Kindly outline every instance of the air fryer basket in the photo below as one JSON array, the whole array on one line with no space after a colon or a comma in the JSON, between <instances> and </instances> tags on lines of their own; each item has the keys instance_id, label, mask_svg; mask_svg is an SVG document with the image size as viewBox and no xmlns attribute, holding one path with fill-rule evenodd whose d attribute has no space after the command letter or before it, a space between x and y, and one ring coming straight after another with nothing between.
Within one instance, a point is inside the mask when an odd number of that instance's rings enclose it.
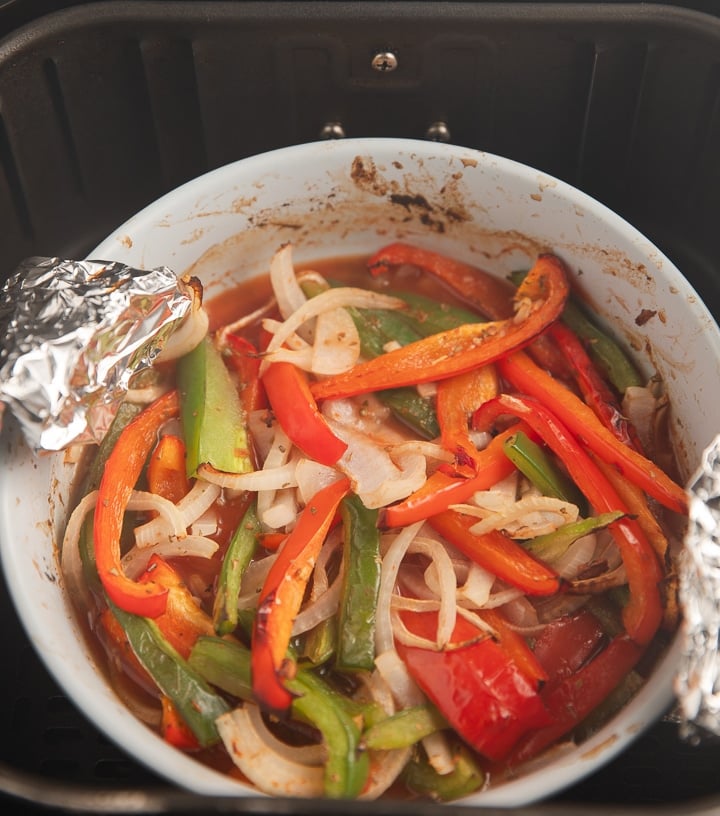
<instances>
[{"instance_id":1,"label":"air fryer basket","mask_svg":"<svg viewBox=\"0 0 720 816\"><path fill-rule=\"evenodd\" d=\"M136 210L186 180L231 161L269 149L333 136L393 136L445 139L509 157L541 169L583 189L625 217L658 244L685 273L717 318L720 302L720 13L664 5L383 2L31 2L0 2L0 276L7 276L23 258L34 254L80 257ZM80 812L192 812L336 813L336 804L263 800L209 801L172 789L101 736L58 690L26 639L3 585L0 590L0 700L0 789L15 812L49 808ZM696 747L680 740L671 713L609 766L546 803L518 813L709 812L720 807L720 743L707 739ZM375 803L374 813L402 814L410 809L400 803ZM440 806L412 804L413 814L437 814ZM367 807L350 802L342 811L364 813Z\"/></svg>"}]
</instances>

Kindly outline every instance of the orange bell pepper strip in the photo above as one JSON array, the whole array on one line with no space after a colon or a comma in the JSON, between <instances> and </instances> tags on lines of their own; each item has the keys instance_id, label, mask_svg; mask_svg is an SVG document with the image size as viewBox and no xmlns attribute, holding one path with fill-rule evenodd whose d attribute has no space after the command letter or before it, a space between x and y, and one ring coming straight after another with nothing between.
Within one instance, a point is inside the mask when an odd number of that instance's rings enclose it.
<instances>
[{"instance_id":1,"label":"orange bell pepper strip","mask_svg":"<svg viewBox=\"0 0 720 816\"><path fill-rule=\"evenodd\" d=\"M269 365L261 379L273 412L282 428L293 443L297 447L310 458L325 465L332 466L338 461L347 448L347 444L335 435L318 409L304 373L289 362L277 362Z\"/></svg>"},{"instance_id":2,"label":"orange bell pepper strip","mask_svg":"<svg viewBox=\"0 0 720 816\"><path fill-rule=\"evenodd\" d=\"M166 608L162 614L155 618L155 622L165 638L183 658L187 659L198 637L202 635L215 635L212 618L200 608L180 575L170 564L157 554L153 554L149 559L147 567L138 580L141 584L150 582L165 587L168 591Z\"/></svg>"},{"instance_id":3,"label":"orange bell pepper strip","mask_svg":"<svg viewBox=\"0 0 720 816\"><path fill-rule=\"evenodd\" d=\"M279 553L266 578L259 597L251 641L251 662L253 694L262 707L277 713L285 712L292 703L292 696L283 683L283 678L294 676L296 666L286 657L294 619L299 610L317 557L335 518L340 503L350 490L350 481L344 477L320 490L302 511L296 524Z\"/></svg>"},{"instance_id":4,"label":"orange bell pepper strip","mask_svg":"<svg viewBox=\"0 0 720 816\"><path fill-rule=\"evenodd\" d=\"M175 503L179 501L189 492L190 483L186 473L186 450L184 442L181 437L171 434L166 434L161 437L150 457L147 470L147 478L149 491Z\"/></svg>"},{"instance_id":5,"label":"orange bell pepper strip","mask_svg":"<svg viewBox=\"0 0 720 816\"><path fill-rule=\"evenodd\" d=\"M498 578L532 596L547 596L555 594L563 588L563 581L553 569L536 559L521 545L499 531L476 535L469 529L476 524L479 519L451 510L447 510L428 518L429 525L452 545Z\"/></svg>"},{"instance_id":6,"label":"orange bell pepper strip","mask_svg":"<svg viewBox=\"0 0 720 816\"><path fill-rule=\"evenodd\" d=\"M511 626L508 620L498 608L478 609L477 614L493 628L503 649L532 684L535 689L541 689L549 678L548 673L523 636Z\"/></svg>"},{"instance_id":7,"label":"orange bell pepper strip","mask_svg":"<svg viewBox=\"0 0 720 816\"><path fill-rule=\"evenodd\" d=\"M555 255L543 254L537 260L516 293L515 300L518 311L515 317L488 323L470 323L420 339L403 347L358 364L347 371L316 382L310 387L316 400L351 396L383 389L441 380L493 362L503 356L528 344L559 316L569 293L569 286L564 265Z\"/></svg>"},{"instance_id":8,"label":"orange bell pepper strip","mask_svg":"<svg viewBox=\"0 0 720 816\"><path fill-rule=\"evenodd\" d=\"M615 637L608 645L583 667L549 688L546 694L541 694L541 698L553 722L549 725L524 735L511 750L503 763L508 767L515 767L529 760L570 732L601 703L622 681L638 662L645 649L624 634Z\"/></svg>"},{"instance_id":9,"label":"orange bell pepper strip","mask_svg":"<svg viewBox=\"0 0 720 816\"><path fill-rule=\"evenodd\" d=\"M201 746L199 741L193 732L181 716L176 707L166 695L161 696L161 723L160 728L163 739L175 748L190 752L199 750Z\"/></svg>"},{"instance_id":10,"label":"orange bell pepper strip","mask_svg":"<svg viewBox=\"0 0 720 816\"><path fill-rule=\"evenodd\" d=\"M449 286L454 293L470 304L490 320L500 320L510 317L513 313L512 303L514 288L510 283L474 266L418 246L401 242L396 242L379 249L367 262L367 267L372 276L377 276L390 268L406 265L418 267Z\"/></svg>"},{"instance_id":11,"label":"orange bell pepper strip","mask_svg":"<svg viewBox=\"0 0 720 816\"><path fill-rule=\"evenodd\" d=\"M495 367L490 364L440 381L437 386L436 405L436 413L441 433L441 445L454 455L456 468L459 473L470 476L477 471L476 459L478 452L470 437L469 425L472 414L482 403L496 396L499 392L499 381Z\"/></svg>"},{"instance_id":12,"label":"orange bell pepper strip","mask_svg":"<svg viewBox=\"0 0 720 816\"><path fill-rule=\"evenodd\" d=\"M505 454L503 447L504 441L518 431L520 425L516 425L494 437L485 449L475 452L475 461L476 475L467 478L455 473L450 474L439 469L429 476L423 486L408 497L400 502L387 508L382 517L382 525L387 528L404 527L448 509L449 505L462 503L468 500L476 491L488 489L512 473L515 467Z\"/></svg>"},{"instance_id":13,"label":"orange bell pepper strip","mask_svg":"<svg viewBox=\"0 0 720 816\"><path fill-rule=\"evenodd\" d=\"M407 264L419 268L442 282L460 299L491 320L502 320L512 316L514 287L507 282L476 267L432 251L401 242L396 242L380 249L366 262L371 275L377 276L387 269ZM540 334L531 344L530 351L539 364L556 374L567 374L567 366L560 352L550 338Z\"/></svg>"},{"instance_id":14,"label":"orange bell pepper strip","mask_svg":"<svg viewBox=\"0 0 720 816\"><path fill-rule=\"evenodd\" d=\"M138 414L122 431L106 463L99 487L93 529L95 558L98 575L105 591L112 602L127 612L155 619L166 610L168 588L154 582L140 583L125 575L120 561L120 539L126 506L151 450L156 443L159 430L168 421L179 416L179 403L177 391L168 392Z\"/></svg>"},{"instance_id":15,"label":"orange bell pepper strip","mask_svg":"<svg viewBox=\"0 0 720 816\"><path fill-rule=\"evenodd\" d=\"M620 510L627 514L627 507L611 484L574 436L550 410L533 399L504 394L482 405L473 418L475 425L484 428L499 416L511 414L522 419L539 434L548 446L562 461L570 476L598 513ZM663 576L660 562L638 523L627 515L610 525L625 567L631 597L623 610L623 621L628 634L639 643L647 643L655 633L662 619L662 606L658 584Z\"/></svg>"},{"instance_id":16,"label":"orange bell pepper strip","mask_svg":"<svg viewBox=\"0 0 720 816\"><path fill-rule=\"evenodd\" d=\"M584 400L592 409L604 425L624 444L634 448L642 454L642 446L634 426L623 415L615 396L586 351L581 341L573 331L559 320L552 325L548 331L555 340L568 363L571 371Z\"/></svg>"},{"instance_id":17,"label":"orange bell pepper strip","mask_svg":"<svg viewBox=\"0 0 720 816\"><path fill-rule=\"evenodd\" d=\"M592 410L578 397L562 384L541 369L523 352L516 352L498 362L499 371L504 378L519 391L533 397L553 412L586 446L607 463L615 465L624 475L669 509L681 514L687 514L688 502L686 492L656 465L641 454L619 441L615 435L605 427Z\"/></svg>"}]
</instances>

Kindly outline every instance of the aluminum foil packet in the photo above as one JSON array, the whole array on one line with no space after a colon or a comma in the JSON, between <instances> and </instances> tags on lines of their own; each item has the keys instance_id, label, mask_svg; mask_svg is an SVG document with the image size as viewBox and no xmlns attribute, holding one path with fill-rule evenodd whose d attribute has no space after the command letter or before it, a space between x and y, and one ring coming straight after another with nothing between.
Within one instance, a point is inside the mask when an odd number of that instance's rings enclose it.
<instances>
[{"instance_id":1,"label":"aluminum foil packet","mask_svg":"<svg viewBox=\"0 0 720 816\"><path fill-rule=\"evenodd\" d=\"M0 401L15 415L29 444L36 450L59 451L72 443L99 441L106 432L134 374L152 365L170 334L189 313L196 291L166 267L144 271L116 262L62 260L58 258L33 257L23 261L3 287L0 296Z\"/></svg>"},{"instance_id":2,"label":"aluminum foil packet","mask_svg":"<svg viewBox=\"0 0 720 816\"><path fill-rule=\"evenodd\" d=\"M688 526L679 568L679 593L684 617L681 635L683 649L675 683L677 710L681 736L690 741L696 741L706 735L720 735L720 435L704 451L702 463L688 487L690 499Z\"/></svg>"}]
</instances>

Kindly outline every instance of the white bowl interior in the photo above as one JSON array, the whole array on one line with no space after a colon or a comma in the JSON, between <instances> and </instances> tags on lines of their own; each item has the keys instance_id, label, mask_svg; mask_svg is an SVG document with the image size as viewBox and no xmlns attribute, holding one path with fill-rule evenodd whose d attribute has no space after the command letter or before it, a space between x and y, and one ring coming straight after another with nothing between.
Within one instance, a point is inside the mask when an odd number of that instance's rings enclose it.
<instances>
[{"instance_id":1,"label":"white bowl interior","mask_svg":"<svg viewBox=\"0 0 720 816\"><path fill-rule=\"evenodd\" d=\"M207 174L158 200L115 231L89 257L149 268L162 265L200 276L209 298L240 279L265 272L272 253L284 242L293 242L296 261L365 254L396 238L426 245L502 275L527 266L537 251L553 250L569 264L575 286L613 331L645 360L646 373L657 371L666 383L673 409L672 431L680 468L689 477L718 428L712 407L720 403L720 335L714 319L674 265L632 227L592 199L554 178L505 159L468 149L433 143L383 139L362 139L302 145L247 159ZM6 454L0 474L0 552L9 588L31 641L64 690L111 739L166 778L199 793L243 796L255 793L172 749L129 714L104 679L69 605L58 570L57 549L67 507L73 468L61 455L33 456L11 424L4 433ZM650 682L620 714L577 750L551 752L517 778L465 799L462 804L520 806L556 792L609 761L665 710L672 698L672 682L680 646L676 643L658 666ZM649 309L654 315L640 327L635 318Z\"/></svg>"}]
</instances>

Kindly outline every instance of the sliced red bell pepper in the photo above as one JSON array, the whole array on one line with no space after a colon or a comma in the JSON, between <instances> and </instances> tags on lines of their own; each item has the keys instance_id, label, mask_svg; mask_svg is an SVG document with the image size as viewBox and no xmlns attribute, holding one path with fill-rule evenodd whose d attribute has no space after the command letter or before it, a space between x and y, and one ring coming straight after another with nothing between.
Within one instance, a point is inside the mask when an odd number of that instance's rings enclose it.
<instances>
[{"instance_id":1,"label":"sliced red bell pepper","mask_svg":"<svg viewBox=\"0 0 720 816\"><path fill-rule=\"evenodd\" d=\"M498 416L510 414L522 419L536 431L549 447L562 461L570 476L597 512L621 511L628 513L626 506L610 483L574 436L551 411L537 401L527 397L518 397L504 394L482 405L475 414L474 421L476 427L487 428ZM662 608L658 584L662 577L661 567L653 549L635 519L624 516L610 525L623 560L630 590L630 598L623 610L623 620L628 634L639 643L648 643L657 629L662 617Z\"/></svg>"},{"instance_id":2,"label":"sliced red bell pepper","mask_svg":"<svg viewBox=\"0 0 720 816\"><path fill-rule=\"evenodd\" d=\"M285 362L277 362L269 365L261 379L274 414L282 428L293 443L310 458L329 466L334 465L347 449L347 444L335 435L318 409L304 373L292 364Z\"/></svg>"},{"instance_id":3,"label":"sliced red bell pepper","mask_svg":"<svg viewBox=\"0 0 720 816\"><path fill-rule=\"evenodd\" d=\"M459 617L449 648L438 651L396 643L397 650L415 681L462 738L477 751L492 760L502 760L525 733L552 723L536 689L499 643L489 637L482 637L473 625ZM437 625L437 612L403 613L403 619L410 632L429 639L434 638Z\"/></svg>"},{"instance_id":4,"label":"sliced red bell pepper","mask_svg":"<svg viewBox=\"0 0 720 816\"><path fill-rule=\"evenodd\" d=\"M549 409L591 450L606 462L614 465L631 480L669 509L682 514L687 514L687 496L685 491L652 462L631 448L625 445L603 425L591 409L578 397L562 384L541 369L523 352L516 352L498 362L499 373L519 391L535 398Z\"/></svg>"},{"instance_id":5,"label":"sliced red bell pepper","mask_svg":"<svg viewBox=\"0 0 720 816\"><path fill-rule=\"evenodd\" d=\"M429 476L424 485L406 499L386 509L382 522L384 526L390 528L407 526L415 522L429 517L448 509L449 505L463 503L477 491L488 489L512 473L515 467L505 454L503 445L506 439L518 431L522 424L517 424L494 437L484 450L476 452L475 459L476 474L468 479L455 473L447 473L439 469Z\"/></svg>"},{"instance_id":6,"label":"sliced red bell pepper","mask_svg":"<svg viewBox=\"0 0 720 816\"><path fill-rule=\"evenodd\" d=\"M179 404L177 391L169 391L137 415L122 431L106 463L99 487L93 527L95 560L98 575L109 598L120 608L134 614L155 618L165 610L167 599L167 588L153 582L139 583L126 576L123 571L120 558L120 539L126 506L151 450L156 443L159 430L168 421L178 416Z\"/></svg>"},{"instance_id":7,"label":"sliced red bell pepper","mask_svg":"<svg viewBox=\"0 0 720 816\"><path fill-rule=\"evenodd\" d=\"M472 414L478 406L499 393L499 382L495 366L487 365L440 381L437 387L436 412L441 434L441 445L455 456L456 470L463 475L472 476L477 472L476 460L478 452L470 437L469 425Z\"/></svg>"},{"instance_id":8,"label":"sliced red bell pepper","mask_svg":"<svg viewBox=\"0 0 720 816\"><path fill-rule=\"evenodd\" d=\"M622 413L615 396L586 351L582 343L574 332L562 322L558 321L552 325L548 331L555 340L568 363L575 380L584 400L592 409L604 425L624 444L634 448L640 453L643 453L642 446L634 426Z\"/></svg>"},{"instance_id":9,"label":"sliced red bell pepper","mask_svg":"<svg viewBox=\"0 0 720 816\"><path fill-rule=\"evenodd\" d=\"M643 648L625 635L615 636L608 646L578 671L571 674L541 695L546 708L553 720L552 724L524 736L514 747L505 759L505 764L509 767L517 766L529 760L570 732L599 705L604 701L634 667L644 652Z\"/></svg>"},{"instance_id":10,"label":"sliced red bell pepper","mask_svg":"<svg viewBox=\"0 0 720 816\"><path fill-rule=\"evenodd\" d=\"M562 580L554 570L536 559L522 546L498 530L476 536L469 529L477 523L477 518L451 510L446 510L427 519L430 526L456 548L500 579L530 595L537 596L553 595L562 589Z\"/></svg>"},{"instance_id":11,"label":"sliced red bell pepper","mask_svg":"<svg viewBox=\"0 0 720 816\"><path fill-rule=\"evenodd\" d=\"M173 434L166 434L161 437L150 457L147 470L148 490L153 493L176 503L182 499L188 492L190 488L190 483L186 473L186 448L182 438Z\"/></svg>"},{"instance_id":12,"label":"sliced red bell pepper","mask_svg":"<svg viewBox=\"0 0 720 816\"><path fill-rule=\"evenodd\" d=\"M605 644L606 636L599 621L588 609L582 609L574 613L565 615L548 623L535 640L534 654L546 673L547 682L544 688L544 695L551 688L577 672Z\"/></svg>"},{"instance_id":13,"label":"sliced red bell pepper","mask_svg":"<svg viewBox=\"0 0 720 816\"><path fill-rule=\"evenodd\" d=\"M326 378L313 384L311 390L316 400L349 396L383 389L441 380L492 362L507 354L528 344L559 316L568 295L569 287L564 266L557 256L542 254L538 259L516 293L516 302L523 311L524 319L513 318L487 323L472 323L432 335L357 365L346 372Z\"/></svg>"},{"instance_id":14,"label":"sliced red bell pepper","mask_svg":"<svg viewBox=\"0 0 720 816\"><path fill-rule=\"evenodd\" d=\"M286 658L293 622L302 602L315 562L341 502L350 489L350 481L344 477L320 490L301 512L296 525L290 534L267 576L259 596L252 636L251 656L253 693L259 704L273 712L283 712L292 704L292 696L283 683L283 678L293 676L296 667Z\"/></svg>"},{"instance_id":15,"label":"sliced red bell pepper","mask_svg":"<svg viewBox=\"0 0 720 816\"><path fill-rule=\"evenodd\" d=\"M453 292L490 319L501 320L510 317L513 312L512 304L514 289L509 283L474 266L418 246L401 242L396 242L381 248L367 261L367 268L373 276L377 276L388 269L405 265L415 266L430 274L450 287Z\"/></svg>"},{"instance_id":16,"label":"sliced red bell pepper","mask_svg":"<svg viewBox=\"0 0 720 816\"><path fill-rule=\"evenodd\" d=\"M226 363L238 376L238 387L242 404L246 414L267 407L265 396L259 380L260 355L256 347L247 338L229 332L224 334L223 357Z\"/></svg>"}]
</instances>

